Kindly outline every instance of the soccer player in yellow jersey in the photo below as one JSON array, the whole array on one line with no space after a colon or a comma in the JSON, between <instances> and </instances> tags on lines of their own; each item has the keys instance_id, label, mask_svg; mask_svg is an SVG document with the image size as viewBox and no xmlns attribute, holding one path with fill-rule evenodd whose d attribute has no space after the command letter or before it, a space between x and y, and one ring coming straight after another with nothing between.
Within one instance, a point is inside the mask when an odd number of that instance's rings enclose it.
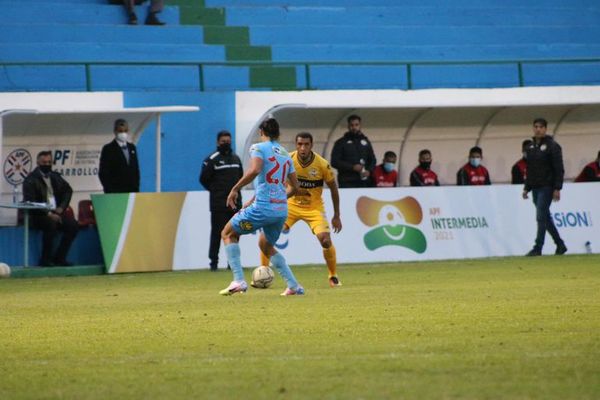
<instances>
[{"instance_id":1,"label":"soccer player in yellow jersey","mask_svg":"<svg viewBox=\"0 0 600 400\"><path fill-rule=\"evenodd\" d=\"M329 272L329 283L331 287L342 286L336 274L336 251L331 239L330 228L326 217L322 195L324 182L330 189L334 209L334 213L331 223L336 234L342 230L339 207L339 192L333 173L329 164L324 158L312 151L313 143L313 136L307 132L303 132L296 135L295 141L296 145L296 151L290 153L300 186L295 196L288 199L288 216L283 229L288 231L297 221L302 220L308 224L323 248L323 253ZM261 265L269 265L269 259L261 253Z\"/></svg>"}]
</instances>

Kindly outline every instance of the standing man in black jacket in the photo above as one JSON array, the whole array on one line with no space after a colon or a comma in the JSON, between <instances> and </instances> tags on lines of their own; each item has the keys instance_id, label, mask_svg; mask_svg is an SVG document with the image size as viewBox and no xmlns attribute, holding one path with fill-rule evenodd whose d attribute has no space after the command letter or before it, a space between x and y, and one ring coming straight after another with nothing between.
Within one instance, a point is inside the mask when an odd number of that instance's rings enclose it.
<instances>
[{"instance_id":1,"label":"standing man in black jacket","mask_svg":"<svg viewBox=\"0 0 600 400\"><path fill-rule=\"evenodd\" d=\"M224 130L217 133L217 151L204 160L199 179L201 184L210 192L211 234L209 251L210 267L211 271L216 271L218 267L218 260L221 238L221 232L227 223L237 211L229 208L226 203L227 197L233 187L243 175L243 170L240 158L232 151L231 142L231 133ZM241 195L238 199L237 209L241 209Z\"/></svg>"},{"instance_id":2,"label":"standing man in black jacket","mask_svg":"<svg viewBox=\"0 0 600 400\"><path fill-rule=\"evenodd\" d=\"M99 177L105 193L122 193L139 192L140 182L140 174L136 146L128 141L129 138L128 133L129 129L127 121L123 119L117 119L114 124L114 133L115 139L102 148L100 159L99 173Z\"/></svg>"},{"instance_id":3,"label":"standing man in black jacket","mask_svg":"<svg viewBox=\"0 0 600 400\"><path fill-rule=\"evenodd\" d=\"M357 115L351 115L347 118L348 126L348 130L343 137L336 141L332 150L331 157L331 165L338 170L338 186L341 188L350 188L369 187L373 186L372 181L372 174L376 164L376 158L371 143L361 130L361 118Z\"/></svg>"},{"instance_id":4,"label":"standing man in black jacket","mask_svg":"<svg viewBox=\"0 0 600 400\"><path fill-rule=\"evenodd\" d=\"M561 146L550 137L546 135L547 129L547 121L542 118L536 118L533 123L533 130L534 134L533 141L526 149L527 173L522 197L528 199L528 192L532 190L533 200L536 207L537 233L534 247L526 256L541 256L546 230L550 234L556 245L555 255L561 255L566 253L567 249L556 228L550 213L550 206L552 201L559 201L564 177L564 169Z\"/></svg>"},{"instance_id":5,"label":"standing man in black jacket","mask_svg":"<svg viewBox=\"0 0 600 400\"><path fill-rule=\"evenodd\" d=\"M73 216L66 213L72 196L72 187L64 180L60 174L52 171L52 153L48 151L42 151L37 156L37 167L28 175L23 184L23 191L24 201L49 204L50 210L32 210L32 226L43 231L42 242L42 252L39 262L39 266L68 266L73 265L65 259L78 230L78 225ZM53 257L53 243L60 230L64 233Z\"/></svg>"}]
</instances>

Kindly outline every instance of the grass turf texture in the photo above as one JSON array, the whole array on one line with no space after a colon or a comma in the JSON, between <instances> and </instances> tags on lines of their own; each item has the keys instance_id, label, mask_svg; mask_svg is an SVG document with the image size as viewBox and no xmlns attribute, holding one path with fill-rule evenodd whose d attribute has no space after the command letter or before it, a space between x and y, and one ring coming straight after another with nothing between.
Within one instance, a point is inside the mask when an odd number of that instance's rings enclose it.
<instances>
[{"instance_id":1,"label":"grass turf texture","mask_svg":"<svg viewBox=\"0 0 600 400\"><path fill-rule=\"evenodd\" d=\"M375 265L341 266L342 288L328 288L325 267L298 267L294 269L307 290L305 297L280 298L283 283L279 277L274 287L225 298L216 294L230 282L229 272L152 273L110 276L0 280L0 399L66 399L279 398L368 399L431 398L587 399L600 398L600 256L547 257Z\"/></svg>"}]
</instances>

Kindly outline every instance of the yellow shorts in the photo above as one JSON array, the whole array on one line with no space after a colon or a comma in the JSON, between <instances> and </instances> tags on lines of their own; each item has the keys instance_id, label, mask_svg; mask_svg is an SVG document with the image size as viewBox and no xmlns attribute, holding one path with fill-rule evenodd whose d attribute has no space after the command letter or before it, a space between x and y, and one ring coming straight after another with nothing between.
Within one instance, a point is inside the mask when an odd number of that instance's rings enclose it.
<instances>
[{"instance_id":1,"label":"yellow shorts","mask_svg":"<svg viewBox=\"0 0 600 400\"><path fill-rule=\"evenodd\" d=\"M308 224L314 235L317 235L324 232L328 233L331 231L324 211L313 209L306 209L298 207L290 206L288 208L288 216L284 226L288 229L291 228L297 221L302 220Z\"/></svg>"}]
</instances>

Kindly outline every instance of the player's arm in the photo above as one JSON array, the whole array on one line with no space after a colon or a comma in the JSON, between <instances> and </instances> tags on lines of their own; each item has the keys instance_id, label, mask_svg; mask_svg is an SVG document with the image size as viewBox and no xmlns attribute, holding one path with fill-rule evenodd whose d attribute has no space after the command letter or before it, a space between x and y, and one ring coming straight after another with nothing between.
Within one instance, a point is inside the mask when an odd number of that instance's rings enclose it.
<instances>
[{"instance_id":1,"label":"player's arm","mask_svg":"<svg viewBox=\"0 0 600 400\"><path fill-rule=\"evenodd\" d=\"M334 214L331 222L333 227L334 232L337 233L341 231L342 225L340 216L339 199L339 191L335 180L331 180L333 181L326 182L330 190L333 205L334 209Z\"/></svg>"},{"instance_id":2,"label":"player's arm","mask_svg":"<svg viewBox=\"0 0 600 400\"><path fill-rule=\"evenodd\" d=\"M287 186L286 190L287 198L294 197L292 196L296 195L299 189L299 182L298 180L295 172L292 172L288 174L287 181Z\"/></svg>"},{"instance_id":3,"label":"player's arm","mask_svg":"<svg viewBox=\"0 0 600 400\"><path fill-rule=\"evenodd\" d=\"M239 191L245 186L253 181L260 173L263 167L263 159L259 157L252 157L250 160L250 166L239 181L233 186L227 198L226 205L232 209L235 209L238 196L239 196Z\"/></svg>"}]
</instances>

